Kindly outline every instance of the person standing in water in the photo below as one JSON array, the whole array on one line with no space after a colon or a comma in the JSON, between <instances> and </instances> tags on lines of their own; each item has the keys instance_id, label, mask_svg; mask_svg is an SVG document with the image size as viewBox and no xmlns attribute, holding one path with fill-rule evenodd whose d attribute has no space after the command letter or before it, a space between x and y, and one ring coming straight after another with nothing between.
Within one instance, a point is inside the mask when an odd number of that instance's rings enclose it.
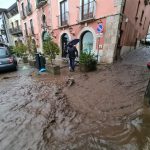
<instances>
[{"instance_id":1,"label":"person standing in water","mask_svg":"<svg viewBox=\"0 0 150 150\"><path fill-rule=\"evenodd\" d=\"M71 71L75 71L75 58L78 57L78 52L75 46L70 44L68 48L69 64L70 70Z\"/></svg>"}]
</instances>

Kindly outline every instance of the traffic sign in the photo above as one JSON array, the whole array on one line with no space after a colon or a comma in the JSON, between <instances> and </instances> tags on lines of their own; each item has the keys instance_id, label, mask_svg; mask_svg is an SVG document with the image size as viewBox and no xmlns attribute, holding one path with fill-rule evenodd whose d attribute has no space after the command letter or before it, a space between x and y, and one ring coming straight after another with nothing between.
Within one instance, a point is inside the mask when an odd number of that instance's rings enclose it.
<instances>
[{"instance_id":1,"label":"traffic sign","mask_svg":"<svg viewBox=\"0 0 150 150\"><path fill-rule=\"evenodd\" d=\"M100 33L104 32L103 31L103 24L101 23L99 24L98 24L97 28L97 32Z\"/></svg>"}]
</instances>

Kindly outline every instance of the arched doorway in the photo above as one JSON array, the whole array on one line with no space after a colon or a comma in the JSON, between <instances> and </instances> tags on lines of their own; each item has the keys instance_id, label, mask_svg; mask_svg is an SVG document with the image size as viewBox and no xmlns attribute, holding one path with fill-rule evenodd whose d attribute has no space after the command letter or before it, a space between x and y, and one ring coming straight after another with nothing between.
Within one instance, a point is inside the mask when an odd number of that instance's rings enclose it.
<instances>
[{"instance_id":1,"label":"arched doorway","mask_svg":"<svg viewBox=\"0 0 150 150\"><path fill-rule=\"evenodd\" d=\"M81 46L80 44L81 51L85 52L89 52L88 53L92 51L93 49L94 42L93 44L93 42L94 40L92 32L88 31L85 31L81 36L80 40L81 38Z\"/></svg>"},{"instance_id":2,"label":"arched doorway","mask_svg":"<svg viewBox=\"0 0 150 150\"><path fill-rule=\"evenodd\" d=\"M42 40L43 42L50 38L50 34L46 31L45 30L42 34Z\"/></svg>"},{"instance_id":3,"label":"arched doorway","mask_svg":"<svg viewBox=\"0 0 150 150\"><path fill-rule=\"evenodd\" d=\"M61 45L62 53L62 57L66 57L67 47L68 41L69 43L69 38L68 34L64 33L61 37L61 43L62 47Z\"/></svg>"}]
</instances>

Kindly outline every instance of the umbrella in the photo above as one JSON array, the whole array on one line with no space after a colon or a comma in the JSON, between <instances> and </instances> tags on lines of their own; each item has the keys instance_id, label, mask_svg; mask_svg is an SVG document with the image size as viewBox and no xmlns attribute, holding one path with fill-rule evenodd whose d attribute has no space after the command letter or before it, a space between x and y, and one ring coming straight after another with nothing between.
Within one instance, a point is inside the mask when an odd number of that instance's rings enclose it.
<instances>
[{"instance_id":1,"label":"umbrella","mask_svg":"<svg viewBox=\"0 0 150 150\"><path fill-rule=\"evenodd\" d=\"M70 45L75 45L81 40L79 39L74 39L68 43L68 47Z\"/></svg>"}]
</instances>

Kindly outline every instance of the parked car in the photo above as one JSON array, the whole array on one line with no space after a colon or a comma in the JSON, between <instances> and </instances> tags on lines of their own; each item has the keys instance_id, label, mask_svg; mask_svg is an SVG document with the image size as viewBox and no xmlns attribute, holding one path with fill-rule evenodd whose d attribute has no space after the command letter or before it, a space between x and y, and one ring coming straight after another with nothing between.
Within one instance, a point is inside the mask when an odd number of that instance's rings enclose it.
<instances>
[{"instance_id":1,"label":"parked car","mask_svg":"<svg viewBox=\"0 0 150 150\"><path fill-rule=\"evenodd\" d=\"M140 40L141 44L147 45L150 45L150 34L146 34L148 35L143 39L141 39L141 42Z\"/></svg>"},{"instance_id":2,"label":"parked car","mask_svg":"<svg viewBox=\"0 0 150 150\"><path fill-rule=\"evenodd\" d=\"M150 45L150 35L149 33L146 37L145 42L146 45Z\"/></svg>"},{"instance_id":3,"label":"parked car","mask_svg":"<svg viewBox=\"0 0 150 150\"><path fill-rule=\"evenodd\" d=\"M11 54L9 48L7 47L0 47L0 71L6 71L13 70L17 70L17 61L14 55Z\"/></svg>"}]
</instances>

